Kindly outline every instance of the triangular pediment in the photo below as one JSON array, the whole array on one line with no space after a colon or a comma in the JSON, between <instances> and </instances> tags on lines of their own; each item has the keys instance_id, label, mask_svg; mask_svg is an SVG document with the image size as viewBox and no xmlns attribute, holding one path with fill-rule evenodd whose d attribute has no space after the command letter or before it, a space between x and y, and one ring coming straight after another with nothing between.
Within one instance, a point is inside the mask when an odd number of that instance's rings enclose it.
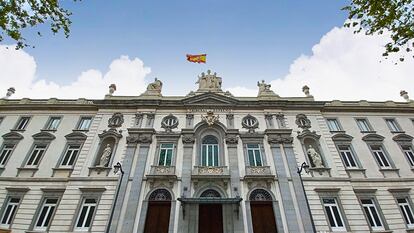
<instances>
[{"instance_id":1,"label":"triangular pediment","mask_svg":"<svg viewBox=\"0 0 414 233\"><path fill-rule=\"evenodd\" d=\"M221 94L213 93L204 93L197 95L188 97L182 100L183 104L186 105L196 105L217 106L223 106L236 105L238 102L238 100L232 97L226 96Z\"/></svg>"}]
</instances>

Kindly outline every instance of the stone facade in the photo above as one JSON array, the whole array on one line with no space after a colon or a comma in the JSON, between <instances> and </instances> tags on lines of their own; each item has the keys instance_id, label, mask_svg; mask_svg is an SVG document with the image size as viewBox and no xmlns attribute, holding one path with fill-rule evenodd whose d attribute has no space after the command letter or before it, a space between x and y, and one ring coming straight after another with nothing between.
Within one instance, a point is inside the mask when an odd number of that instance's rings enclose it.
<instances>
[{"instance_id":1,"label":"stone facade","mask_svg":"<svg viewBox=\"0 0 414 233\"><path fill-rule=\"evenodd\" d=\"M407 210L413 209L414 161L410 161L409 148L413 151L412 141L414 133L414 102L368 102L314 101L313 96L283 98L264 87L257 97L235 97L221 90L221 78L208 72L198 90L182 97L161 96L162 83L151 89L155 94L147 93L140 96L122 97L111 94L100 100L58 100L6 99L0 100L0 173L0 232L76 232L80 231L124 233L148 231L150 216L156 203L169 203L166 217L167 233L196 233L200 231L202 205L220 205L222 232L255 232L254 203L262 201L269 203L277 232L313 232L313 222L317 232L339 231L344 232L414 232L414 224L401 206L401 199L407 200ZM370 223L370 217L364 208L367 200L372 200L371 211L377 211L379 223ZM341 219L331 220L328 206L336 206ZM309 166L309 173L298 174L297 169L305 161ZM91 211L90 220L81 221L83 209ZM40 221L44 208L50 212L50 220ZM122 172L114 174L113 167L118 162L122 163ZM210 91L207 78L218 79ZM384 157L376 158L378 150L382 150ZM314 150L313 158L309 152L311 146ZM344 153L344 148L349 148L348 154ZM320 160L316 164L314 155ZM307 206L308 199L311 215Z\"/></svg>"}]
</instances>

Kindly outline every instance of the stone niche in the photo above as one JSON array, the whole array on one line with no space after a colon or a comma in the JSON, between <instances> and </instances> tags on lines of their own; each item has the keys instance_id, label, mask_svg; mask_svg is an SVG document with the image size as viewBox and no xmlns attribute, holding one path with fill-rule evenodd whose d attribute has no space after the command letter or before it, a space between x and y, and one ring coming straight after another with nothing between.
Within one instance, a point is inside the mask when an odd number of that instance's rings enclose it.
<instances>
[{"instance_id":1,"label":"stone niche","mask_svg":"<svg viewBox=\"0 0 414 233\"><path fill-rule=\"evenodd\" d=\"M89 167L89 176L93 174L96 175L107 176L112 166L113 160L115 156L117 148L120 138L122 138L122 134L115 129L111 129L107 131L105 130L103 133L99 134L100 141L98 147L98 149L96 153L91 167Z\"/></svg>"}]
</instances>

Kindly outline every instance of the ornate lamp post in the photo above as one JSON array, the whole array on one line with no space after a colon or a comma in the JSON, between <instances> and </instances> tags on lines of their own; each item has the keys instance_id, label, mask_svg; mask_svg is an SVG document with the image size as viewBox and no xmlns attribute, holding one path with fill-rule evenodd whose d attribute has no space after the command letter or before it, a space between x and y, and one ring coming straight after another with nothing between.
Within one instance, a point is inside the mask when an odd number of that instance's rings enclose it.
<instances>
[{"instance_id":1,"label":"ornate lamp post","mask_svg":"<svg viewBox=\"0 0 414 233\"><path fill-rule=\"evenodd\" d=\"M121 173L121 175L118 184L117 190L115 196L114 203L111 212L108 222L107 228L106 229L106 233L108 233L110 232L110 228L114 212L118 197L119 193L120 185L121 185L124 173L122 166L120 162L117 162L114 166L114 174L118 173L119 170Z\"/></svg>"},{"instance_id":2,"label":"ornate lamp post","mask_svg":"<svg viewBox=\"0 0 414 233\"><path fill-rule=\"evenodd\" d=\"M309 168L310 166L305 162L303 162L300 167L297 168L297 173L299 174L300 182L301 180L302 189L303 189L306 202L308 209L311 222L313 230L314 233L316 233L316 229L312 215L309 203L306 192L304 186L301 174L304 169L306 173L309 173Z\"/></svg>"}]
</instances>

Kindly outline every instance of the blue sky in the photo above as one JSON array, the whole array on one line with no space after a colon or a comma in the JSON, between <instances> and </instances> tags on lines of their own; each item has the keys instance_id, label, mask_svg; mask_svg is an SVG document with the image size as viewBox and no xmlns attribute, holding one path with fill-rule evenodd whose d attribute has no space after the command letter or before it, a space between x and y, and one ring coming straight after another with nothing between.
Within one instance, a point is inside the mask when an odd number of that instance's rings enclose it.
<instances>
[{"instance_id":1,"label":"blue sky","mask_svg":"<svg viewBox=\"0 0 414 233\"><path fill-rule=\"evenodd\" d=\"M188 0L170 1L151 0L141 1L109 1L86 0L75 3L66 0L65 6L73 11L71 33L68 40L61 35L53 36L46 31L43 37L28 36L29 41L36 45L36 49L26 49L26 51L35 57L38 65L37 76L63 84L68 83L84 70L94 68L105 71L112 60L122 55L141 58L152 71L151 76L160 78L175 93L181 93L179 80L194 82L196 74L208 68L216 71L225 78L223 85L227 86L235 82L241 85L254 85L258 79L273 79L282 77L288 72L289 64L302 53L309 53L312 46L328 31L333 27L342 25L347 14L339 9L345 5L345 1L313 0L290 1L284 0L260 1L209 0L201 1ZM185 53L208 53L207 65L188 63L185 59Z\"/></svg>"},{"instance_id":2,"label":"blue sky","mask_svg":"<svg viewBox=\"0 0 414 233\"><path fill-rule=\"evenodd\" d=\"M73 12L70 38L64 38L63 33L53 36L45 24L39 27L44 37L38 37L31 29L25 34L29 42L34 44L36 48L27 48L22 51L10 51L0 50L0 66L9 67L7 72L0 71L0 88L4 89L13 84L18 90L33 90L23 93L29 96L60 97L63 90L74 92L67 86L78 87L83 85L79 80L102 83L99 96L103 96L109 82L120 84L117 93L137 95L143 91L147 83L157 77L164 82L163 93L167 95L184 95L195 88L196 76L209 68L223 77L223 87L240 95L257 93L256 82L264 78L278 94L291 96L300 94L301 85L311 85L311 91L318 91L320 98L383 98L398 99L399 89L413 89L402 85L410 75L409 62L397 67L392 64L379 63L385 38L354 35L351 31L341 27L346 19L346 13L340 9L348 2L341 0L265 0L261 1L241 0L181 0L171 1L149 0L142 1L132 0L113 1L85 0L76 2L65 0L63 5ZM356 95L349 95L350 91L356 92L352 84L363 78L370 82L380 79L386 83L390 80L390 76L402 77L399 83L393 80L393 88L384 90L388 95L367 92L363 85ZM207 53L207 64L189 63L184 56L188 53ZM136 80L129 85L136 85L135 89L126 90L129 76ZM336 91L331 85L344 82ZM89 96L88 93L76 90L80 95ZM125 75L125 80L118 80L120 75ZM322 85L328 79L334 83ZM151 68L150 74L143 66ZM12 43L6 39L3 45ZM20 80L23 84L19 85L16 80ZM5 77L17 77L12 80Z\"/></svg>"}]
</instances>

